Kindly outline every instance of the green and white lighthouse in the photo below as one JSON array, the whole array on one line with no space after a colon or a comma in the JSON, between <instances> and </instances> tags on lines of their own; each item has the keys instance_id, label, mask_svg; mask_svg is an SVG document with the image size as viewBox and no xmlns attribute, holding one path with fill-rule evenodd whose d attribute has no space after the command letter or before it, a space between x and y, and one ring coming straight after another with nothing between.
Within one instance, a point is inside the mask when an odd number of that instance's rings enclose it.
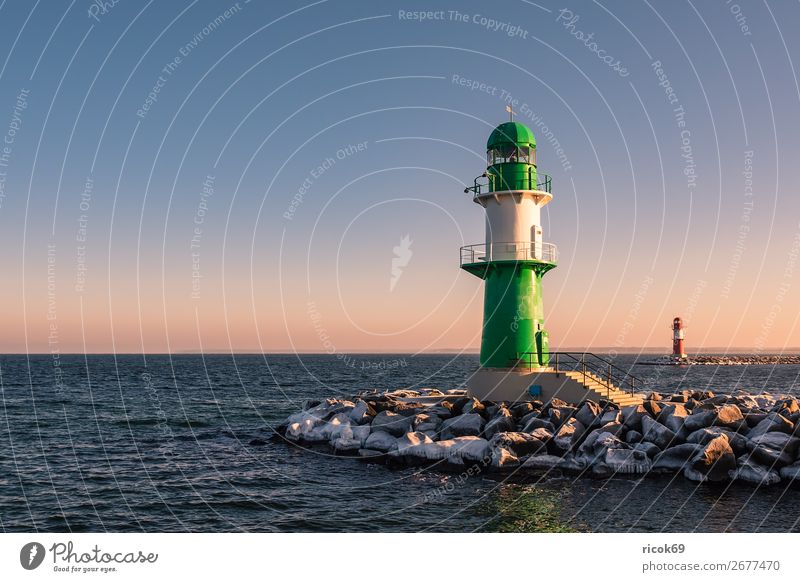
<instances>
[{"instance_id":1,"label":"green and white lighthouse","mask_svg":"<svg viewBox=\"0 0 800 582\"><path fill-rule=\"evenodd\" d=\"M552 200L550 177L537 171L535 136L532 131L522 123L510 121L496 127L490 135L487 144L487 169L465 192L473 194L473 201L485 209L485 243L462 247L460 255L461 268L485 281L484 306L480 361L482 369L514 369L522 360L527 368L546 368L549 362L548 334L545 327L542 286L542 277L557 264L557 251L555 245L544 242L540 209Z\"/></svg>"},{"instance_id":2,"label":"green and white lighthouse","mask_svg":"<svg viewBox=\"0 0 800 582\"><path fill-rule=\"evenodd\" d=\"M484 310L479 368L467 380L467 394L483 401L510 402L525 400L549 401L555 398L577 403L587 399L599 402L612 402L624 406L641 403L643 399L634 392L638 380L609 360L590 353L566 352L550 352L545 324L542 279L558 263L556 246L544 241L540 210L552 200L550 177L538 171L535 136L526 125L511 120L496 127L490 135L487 144L487 170L465 189L485 211L485 243L465 246L460 249L460 268L484 280Z\"/></svg>"}]
</instances>

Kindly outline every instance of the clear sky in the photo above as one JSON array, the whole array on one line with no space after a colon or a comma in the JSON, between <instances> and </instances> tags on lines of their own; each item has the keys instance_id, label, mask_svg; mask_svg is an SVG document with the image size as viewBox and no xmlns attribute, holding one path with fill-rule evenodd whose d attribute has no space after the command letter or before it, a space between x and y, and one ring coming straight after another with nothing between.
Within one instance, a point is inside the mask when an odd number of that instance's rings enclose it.
<instances>
[{"instance_id":1,"label":"clear sky","mask_svg":"<svg viewBox=\"0 0 800 582\"><path fill-rule=\"evenodd\" d=\"M537 135L539 169L552 175L554 198L544 214L544 238L558 245L561 260L544 281L547 327L554 347L669 347L672 316L687 320L687 348L729 346L762 349L800 345L800 202L798 182L800 156L797 3L624 1L377 2L373 1L265 2L24 1L0 1L0 223L5 279L0 291L0 351L122 352L203 350L326 351L332 352L473 349L479 347L483 282L458 268L459 246L483 242L483 212L462 189L485 169L485 141L492 128L506 119L506 99Z\"/></svg>"}]
</instances>

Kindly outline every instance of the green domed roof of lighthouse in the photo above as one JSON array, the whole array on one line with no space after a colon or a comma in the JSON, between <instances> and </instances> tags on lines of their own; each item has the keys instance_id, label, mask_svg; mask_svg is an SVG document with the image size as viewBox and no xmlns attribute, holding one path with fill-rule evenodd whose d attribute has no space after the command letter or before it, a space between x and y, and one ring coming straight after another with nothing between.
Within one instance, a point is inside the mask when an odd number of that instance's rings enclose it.
<instances>
[{"instance_id":1,"label":"green domed roof of lighthouse","mask_svg":"<svg viewBox=\"0 0 800 582\"><path fill-rule=\"evenodd\" d=\"M521 123L512 121L503 123L497 126L491 133L487 142L487 150L495 149L499 146L504 146L511 145L536 147L536 141L533 132L525 125Z\"/></svg>"}]
</instances>

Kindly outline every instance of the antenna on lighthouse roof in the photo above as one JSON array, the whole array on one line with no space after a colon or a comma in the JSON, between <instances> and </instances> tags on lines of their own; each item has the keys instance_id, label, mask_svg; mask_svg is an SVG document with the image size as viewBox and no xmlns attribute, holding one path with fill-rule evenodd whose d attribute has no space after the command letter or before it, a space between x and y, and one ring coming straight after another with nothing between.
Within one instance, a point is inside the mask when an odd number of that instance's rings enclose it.
<instances>
[{"instance_id":1,"label":"antenna on lighthouse roof","mask_svg":"<svg viewBox=\"0 0 800 582\"><path fill-rule=\"evenodd\" d=\"M506 105L506 110L509 114L509 121L512 122L513 122L513 115L516 114L510 105Z\"/></svg>"}]
</instances>

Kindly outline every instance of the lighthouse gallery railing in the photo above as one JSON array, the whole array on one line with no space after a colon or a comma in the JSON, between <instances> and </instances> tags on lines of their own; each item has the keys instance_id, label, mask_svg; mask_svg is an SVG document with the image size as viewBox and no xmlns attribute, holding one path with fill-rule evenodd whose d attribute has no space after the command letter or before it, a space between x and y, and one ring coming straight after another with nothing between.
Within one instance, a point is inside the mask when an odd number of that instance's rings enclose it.
<instances>
[{"instance_id":1,"label":"lighthouse gallery railing","mask_svg":"<svg viewBox=\"0 0 800 582\"><path fill-rule=\"evenodd\" d=\"M475 197L482 195L484 193L484 189L488 192L492 191L511 190L520 189L504 183L493 183L497 179L494 175L490 177L485 171L482 175L475 178L473 186L464 188L464 193L472 192ZM552 185L552 179L550 175L538 171L536 177L533 176L532 168L528 168L527 184L523 184L528 189L537 190L551 193ZM479 183L478 180L486 178L487 183Z\"/></svg>"},{"instance_id":2,"label":"lighthouse gallery railing","mask_svg":"<svg viewBox=\"0 0 800 582\"><path fill-rule=\"evenodd\" d=\"M532 260L550 263L557 263L557 246L551 243L524 241L516 241L512 242L495 242L488 244L478 244L463 246L460 250L460 265L482 262L505 260Z\"/></svg>"}]
</instances>

